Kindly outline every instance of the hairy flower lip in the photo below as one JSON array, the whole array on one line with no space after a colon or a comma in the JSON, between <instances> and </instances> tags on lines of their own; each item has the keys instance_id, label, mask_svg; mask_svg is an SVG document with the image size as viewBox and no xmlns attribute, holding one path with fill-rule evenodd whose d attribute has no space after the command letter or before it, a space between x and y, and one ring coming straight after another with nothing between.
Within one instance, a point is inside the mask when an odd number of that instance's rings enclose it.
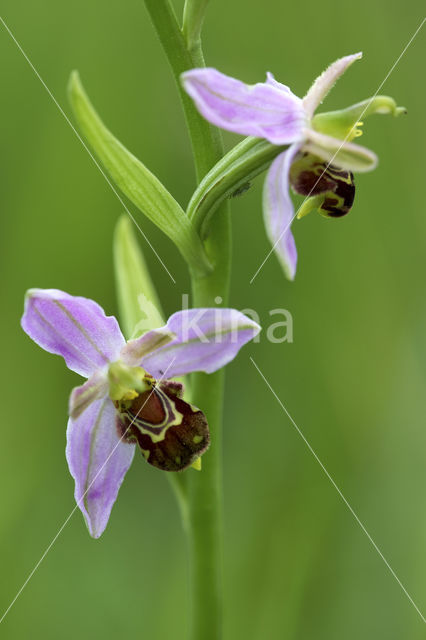
<instances>
[{"instance_id":1,"label":"hairy flower lip","mask_svg":"<svg viewBox=\"0 0 426 640\"><path fill-rule=\"evenodd\" d=\"M260 327L248 317L233 309L190 309L173 314L164 327L147 332L137 339L126 342L114 316L107 316L102 308L92 300L71 295L56 289L32 289L27 292L21 326L31 339L47 351L62 356L70 369L87 378L85 383L71 391L70 400L66 455L70 471L75 481L75 499L84 516L90 535L96 538L104 531L121 484L134 456L135 445L120 439L117 430L118 412L110 396L111 389L108 379L109 368L117 363L112 381L118 386L118 398L122 392L131 398L131 391L146 370L154 379L171 378L195 371L213 372L229 363L242 347L259 332ZM194 443L193 455L198 457L207 441ZM182 400L175 401L190 418L189 405ZM176 388L177 383L168 381L168 389ZM199 331L211 339L202 340ZM176 466L188 463L182 459Z\"/></svg>"},{"instance_id":2,"label":"hairy flower lip","mask_svg":"<svg viewBox=\"0 0 426 640\"><path fill-rule=\"evenodd\" d=\"M202 411L183 400L183 386L170 380L158 381L153 381L151 389L138 396L127 408L121 408L120 416L126 437L137 442L144 456L149 463L162 471L175 472L180 472L193 465L207 449L210 443L210 435L206 418Z\"/></svg>"}]
</instances>

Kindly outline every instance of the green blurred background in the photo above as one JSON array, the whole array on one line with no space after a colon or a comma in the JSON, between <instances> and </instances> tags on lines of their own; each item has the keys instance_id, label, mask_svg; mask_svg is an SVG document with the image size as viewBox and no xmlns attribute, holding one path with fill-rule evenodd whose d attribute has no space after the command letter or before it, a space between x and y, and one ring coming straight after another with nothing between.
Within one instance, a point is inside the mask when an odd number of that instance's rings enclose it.
<instances>
[{"instance_id":1,"label":"green blurred background","mask_svg":"<svg viewBox=\"0 0 426 640\"><path fill-rule=\"evenodd\" d=\"M261 178L246 195L233 201L234 263L231 305L257 309L264 327L270 323L269 309L288 308L294 319L294 344L249 344L229 368L225 412L225 551L226 639L332 640L424 638L424 624L250 362L251 354L422 611L426 611L426 429L426 219L424 214L426 97L424 92L425 34L423 29L380 91L392 95L410 111L406 118L375 117L367 121L362 142L380 154L380 166L373 174L358 175L355 208L346 219L331 222L313 214L294 226L300 261L295 283L284 282L276 257L271 257L252 285L249 280L269 250L261 215ZM0 538L1 576L0 609L4 611L73 507L73 484L64 459L67 397L79 377L66 370L61 359L47 355L26 337L18 324L27 287L55 287L97 299L110 314L116 312L110 240L121 206L4 28L0 28L1 134L1 383L3 402L0 456L1 517ZM90 540L79 512L75 513L0 628L6 638L186 638L187 625L187 566L185 542L174 500L165 477L136 456L102 539ZM77 68L94 103L111 130L159 176L180 202L186 203L194 186L191 156L181 111L172 78L141 1L129 0L119 3L4 0L1 14L67 114L66 84L71 70ZM363 50L364 58L345 75L326 102L329 109L347 105L372 95L422 20L420 3L388 1L284 3L280 0L212 0L204 35L207 63L249 82L261 81L268 69L301 96L326 65L341 55ZM167 313L175 311L189 286L185 266L171 243L132 207L146 234L177 278L174 286L146 244L140 240ZM227 136L228 145L239 138Z\"/></svg>"}]
</instances>

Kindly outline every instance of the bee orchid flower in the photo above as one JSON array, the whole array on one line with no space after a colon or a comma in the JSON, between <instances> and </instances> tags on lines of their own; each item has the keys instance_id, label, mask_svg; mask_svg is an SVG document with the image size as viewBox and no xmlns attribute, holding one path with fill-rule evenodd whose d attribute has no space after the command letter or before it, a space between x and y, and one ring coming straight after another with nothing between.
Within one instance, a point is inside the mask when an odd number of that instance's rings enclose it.
<instances>
[{"instance_id":1,"label":"bee orchid flower","mask_svg":"<svg viewBox=\"0 0 426 640\"><path fill-rule=\"evenodd\" d=\"M294 218L294 209L289 193L289 185L297 193L306 197L298 214L299 218L315 208L326 217L341 217L351 210L355 193L352 171L369 171L375 168L378 157L371 151L351 141L362 133L360 118L375 113L390 113L398 115L406 110L397 106L392 98L378 95L343 110L314 115L316 110L337 80L353 62L361 58L361 52L338 59L330 65L315 81L303 99L298 97L286 86L277 81L271 73L267 73L266 82L249 85L221 73L213 68L196 68L183 73L181 77L184 88L194 101L197 108L206 119L218 127L244 135L263 138L275 145L291 145L276 157L270 166L264 186L263 207L267 233L287 277L293 280L296 270L297 252L290 226Z\"/></svg>"},{"instance_id":2,"label":"bee orchid flower","mask_svg":"<svg viewBox=\"0 0 426 640\"><path fill-rule=\"evenodd\" d=\"M88 379L84 384L72 390L70 397L66 455L70 471L75 481L75 499L84 516L90 535L97 539L104 531L121 484L134 456L135 444L139 446L147 462L162 470L179 471L198 463L209 444L209 432L206 418L200 409L183 400L183 384L171 379L196 371L211 373L223 367L235 357L241 347L259 333L260 326L235 309L190 309L173 314L164 327L146 332L140 337L126 342L114 316L108 316L96 302L83 297L76 297L55 289L32 289L27 292L24 312L21 322L24 331L40 346L48 352L62 356L68 368Z\"/></svg>"}]
</instances>

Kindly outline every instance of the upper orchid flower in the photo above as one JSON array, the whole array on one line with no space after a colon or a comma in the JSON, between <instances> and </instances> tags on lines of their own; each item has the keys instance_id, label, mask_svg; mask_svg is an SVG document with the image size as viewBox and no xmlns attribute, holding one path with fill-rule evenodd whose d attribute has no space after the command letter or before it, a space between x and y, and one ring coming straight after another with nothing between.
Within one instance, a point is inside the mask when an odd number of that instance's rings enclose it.
<instances>
[{"instance_id":1,"label":"upper orchid flower","mask_svg":"<svg viewBox=\"0 0 426 640\"><path fill-rule=\"evenodd\" d=\"M245 135L264 138L274 145L292 145L275 158L269 170L265 184L263 204L266 228L270 239L287 276L293 280L296 270L297 252L290 226L294 218L294 210L289 194L289 183L295 192L307 196L297 216L301 217L316 207L325 217L339 217L348 213L353 204L355 189L352 171L369 171L377 165L377 156L371 151L350 141L362 134L360 118L373 113L402 113L404 109L398 108L392 98L377 96L341 111L314 115L315 111L337 80L354 61L362 57L361 52L339 59L329 66L315 81L303 99L294 95L288 87L276 81L272 74L268 72L266 82L249 86L212 68L193 69L182 75L183 86L194 101L201 114L212 123L224 129Z\"/></svg>"},{"instance_id":2,"label":"upper orchid flower","mask_svg":"<svg viewBox=\"0 0 426 640\"><path fill-rule=\"evenodd\" d=\"M106 315L102 308L92 300L73 296L58 290L31 289L27 294L22 324L24 331L47 352L62 355L68 368L89 379L83 385L73 389L70 398L66 455L70 471L75 481L75 499L85 518L90 534L97 539L104 531L120 486L133 458L136 442L149 463L165 471L179 471L197 463L209 445L209 432L206 418L200 410L182 399L183 385L169 379L196 371L213 372L225 365L234 358L241 347L258 333L261 327L234 309L190 309L173 314L164 327L149 331L140 337L126 343L115 317Z\"/></svg>"}]
</instances>

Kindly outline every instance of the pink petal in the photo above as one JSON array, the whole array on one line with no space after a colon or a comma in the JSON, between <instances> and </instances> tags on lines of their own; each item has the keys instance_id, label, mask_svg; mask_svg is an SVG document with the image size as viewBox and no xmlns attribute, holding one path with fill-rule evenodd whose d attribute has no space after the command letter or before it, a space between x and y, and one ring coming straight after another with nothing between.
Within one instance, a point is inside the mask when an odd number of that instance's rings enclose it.
<instances>
[{"instance_id":1,"label":"pink petal","mask_svg":"<svg viewBox=\"0 0 426 640\"><path fill-rule=\"evenodd\" d=\"M301 139L303 130L306 124L306 119L302 101L286 87L277 83L271 75L266 82L253 85L247 85L240 81L227 76L212 68L190 70L182 75L183 87L193 99L200 113L210 122L221 128L248 136L264 138L274 144L287 144Z\"/></svg>"},{"instance_id":2,"label":"pink petal","mask_svg":"<svg viewBox=\"0 0 426 640\"><path fill-rule=\"evenodd\" d=\"M263 195L263 208L265 224L268 236L287 277L292 281L295 277L297 258L297 252L293 235L290 228L294 215L294 210L289 191L289 173L291 165L301 146L296 144L278 156L271 165L265 181Z\"/></svg>"},{"instance_id":3,"label":"pink petal","mask_svg":"<svg viewBox=\"0 0 426 640\"><path fill-rule=\"evenodd\" d=\"M74 388L71 393L69 403L69 414L74 420L78 417L89 407L91 403L97 399L105 396L108 392L108 380L104 372L100 371L96 371L83 385Z\"/></svg>"},{"instance_id":4,"label":"pink petal","mask_svg":"<svg viewBox=\"0 0 426 640\"><path fill-rule=\"evenodd\" d=\"M121 358L126 365L130 366L139 366L144 358L157 349L171 342L176 336L168 330L167 325L166 327L145 333L145 334L138 338L128 341L121 351Z\"/></svg>"},{"instance_id":5,"label":"pink petal","mask_svg":"<svg viewBox=\"0 0 426 640\"><path fill-rule=\"evenodd\" d=\"M234 309L216 309L203 308L183 310L174 314L169 318L166 326L158 330L154 330L145 335L150 339L158 333L167 330L175 334L175 339L165 346L160 348L143 358L142 365L154 378L170 378L190 373L194 371L203 371L207 373L211 373L223 367L235 357L242 346L257 335L260 330L259 325L245 315Z\"/></svg>"},{"instance_id":6,"label":"pink petal","mask_svg":"<svg viewBox=\"0 0 426 640\"><path fill-rule=\"evenodd\" d=\"M40 346L48 352L60 355L64 358L68 368L86 377L116 359L124 342L117 320L112 316L106 316L104 310L92 300L82 297L76 297L55 289L32 289L27 292L24 312L21 322L24 331Z\"/></svg>"},{"instance_id":7,"label":"pink petal","mask_svg":"<svg viewBox=\"0 0 426 640\"><path fill-rule=\"evenodd\" d=\"M116 424L117 417L115 407L108 397L95 400L75 421L71 417L68 422L66 455L71 475L75 481L75 499L84 516L91 537L97 538L102 534L106 526L120 487L126 473L133 459L135 445L121 441Z\"/></svg>"}]
</instances>

